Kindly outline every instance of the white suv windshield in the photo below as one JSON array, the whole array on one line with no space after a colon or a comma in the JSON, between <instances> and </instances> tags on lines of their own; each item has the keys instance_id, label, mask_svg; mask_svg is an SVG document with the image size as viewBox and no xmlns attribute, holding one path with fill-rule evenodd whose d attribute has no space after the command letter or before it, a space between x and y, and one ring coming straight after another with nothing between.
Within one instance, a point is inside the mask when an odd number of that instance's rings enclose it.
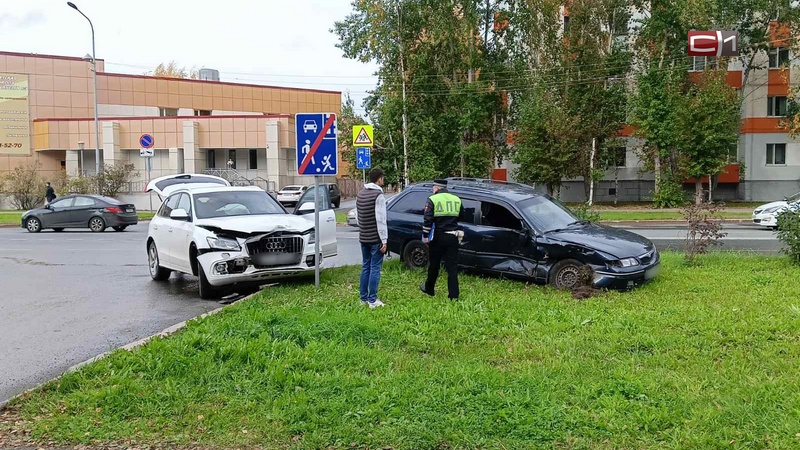
<instances>
[{"instance_id":1,"label":"white suv windshield","mask_svg":"<svg viewBox=\"0 0 800 450\"><path fill-rule=\"evenodd\" d=\"M265 192L245 191L232 191L228 192L196 193L194 199L195 215L200 219L250 215L281 214L285 213L281 206L269 195Z\"/></svg>"}]
</instances>

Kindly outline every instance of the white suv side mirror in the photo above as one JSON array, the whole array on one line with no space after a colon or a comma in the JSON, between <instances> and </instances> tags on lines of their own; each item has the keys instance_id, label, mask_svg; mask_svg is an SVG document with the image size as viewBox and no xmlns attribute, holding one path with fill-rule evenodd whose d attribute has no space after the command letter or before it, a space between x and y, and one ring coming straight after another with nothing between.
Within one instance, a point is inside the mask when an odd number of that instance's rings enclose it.
<instances>
[{"instance_id":1,"label":"white suv side mirror","mask_svg":"<svg viewBox=\"0 0 800 450\"><path fill-rule=\"evenodd\" d=\"M314 203L312 202L305 202L297 208L297 214L306 214L314 212Z\"/></svg>"},{"instance_id":2,"label":"white suv side mirror","mask_svg":"<svg viewBox=\"0 0 800 450\"><path fill-rule=\"evenodd\" d=\"M170 218L174 220L187 221L189 220L189 216L186 210L182 209L174 209L176 210L172 210L170 214Z\"/></svg>"}]
</instances>

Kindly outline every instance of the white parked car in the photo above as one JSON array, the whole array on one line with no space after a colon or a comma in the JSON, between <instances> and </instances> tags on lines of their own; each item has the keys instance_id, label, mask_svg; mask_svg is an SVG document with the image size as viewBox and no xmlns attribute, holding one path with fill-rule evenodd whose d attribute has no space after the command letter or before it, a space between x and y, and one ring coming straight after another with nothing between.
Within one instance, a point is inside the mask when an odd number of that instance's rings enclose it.
<instances>
[{"instance_id":1,"label":"white parked car","mask_svg":"<svg viewBox=\"0 0 800 450\"><path fill-rule=\"evenodd\" d=\"M788 205L792 204L796 206L800 203L800 192L788 197L781 201L777 201L761 205L754 210L752 217L753 223L773 229L777 229L777 215L785 209Z\"/></svg>"},{"instance_id":2,"label":"white parked car","mask_svg":"<svg viewBox=\"0 0 800 450\"><path fill-rule=\"evenodd\" d=\"M288 205L296 205L303 193L305 193L309 186L294 185L286 186L277 193L277 199L281 204Z\"/></svg>"},{"instance_id":3,"label":"white parked car","mask_svg":"<svg viewBox=\"0 0 800 450\"><path fill-rule=\"evenodd\" d=\"M314 202L312 189L306 192L294 214L290 214L271 196L258 186L232 187L224 179L202 175L181 175L158 178L148 184L147 191L155 191L165 200L149 225L147 244L148 263L151 276L156 281L166 280L172 271L199 276L200 298L208 299L220 297L224 288L237 284L263 284L276 279L313 275L315 263ZM335 213L324 190L320 189L320 250L323 258L335 256L337 252Z\"/></svg>"}]
</instances>

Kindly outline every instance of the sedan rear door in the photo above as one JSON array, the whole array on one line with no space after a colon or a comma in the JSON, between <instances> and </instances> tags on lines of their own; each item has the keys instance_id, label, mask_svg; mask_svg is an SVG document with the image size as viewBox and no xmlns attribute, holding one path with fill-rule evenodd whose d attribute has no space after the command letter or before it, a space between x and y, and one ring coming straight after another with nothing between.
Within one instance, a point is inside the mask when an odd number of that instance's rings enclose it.
<instances>
[{"instance_id":1,"label":"sedan rear door","mask_svg":"<svg viewBox=\"0 0 800 450\"><path fill-rule=\"evenodd\" d=\"M320 185L317 191L319 195L317 199L319 206L319 215L320 227L319 231L321 252L325 258L335 256L338 254L336 231L336 221L335 212L332 206L330 197L329 190L325 185ZM312 222L315 220L314 206L314 195L315 189L309 188L301 197L295 209L295 214L303 216Z\"/></svg>"},{"instance_id":2,"label":"sedan rear door","mask_svg":"<svg viewBox=\"0 0 800 450\"><path fill-rule=\"evenodd\" d=\"M86 196L77 196L70 210L69 217L70 226L88 227L90 218L94 215L100 207L93 198Z\"/></svg>"}]
</instances>

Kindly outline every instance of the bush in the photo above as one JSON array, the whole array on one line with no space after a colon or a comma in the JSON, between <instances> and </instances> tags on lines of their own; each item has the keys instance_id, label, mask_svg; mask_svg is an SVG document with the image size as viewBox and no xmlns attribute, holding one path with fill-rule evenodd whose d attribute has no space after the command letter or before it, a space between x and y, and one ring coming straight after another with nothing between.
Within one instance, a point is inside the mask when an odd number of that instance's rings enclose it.
<instances>
[{"instance_id":1,"label":"bush","mask_svg":"<svg viewBox=\"0 0 800 450\"><path fill-rule=\"evenodd\" d=\"M678 208L684 206L687 200L686 194L683 190L681 183L673 177L669 176L665 176L660 180L658 192L652 192L654 208Z\"/></svg>"},{"instance_id":2,"label":"bush","mask_svg":"<svg viewBox=\"0 0 800 450\"><path fill-rule=\"evenodd\" d=\"M684 208L683 214L687 222L688 227L686 241L685 258L688 263L693 263L697 254L704 254L708 252L709 247L720 244L719 240L728 234L721 231L723 220L716 215L724 208L724 204L718 204L705 202L698 204L690 204Z\"/></svg>"},{"instance_id":3,"label":"bush","mask_svg":"<svg viewBox=\"0 0 800 450\"><path fill-rule=\"evenodd\" d=\"M777 236L786 246L782 248L782 252L790 257L793 263L800 264L800 211L796 210L788 210L778 214L777 221Z\"/></svg>"},{"instance_id":4,"label":"bush","mask_svg":"<svg viewBox=\"0 0 800 450\"><path fill-rule=\"evenodd\" d=\"M92 183L95 191L104 196L115 197L126 188L132 177L137 176L139 172L135 171L135 166L131 164L118 165L111 166L105 166L104 170L99 174L92 176Z\"/></svg>"},{"instance_id":5,"label":"bush","mask_svg":"<svg viewBox=\"0 0 800 450\"><path fill-rule=\"evenodd\" d=\"M591 222L600 222L600 214L592 209L591 207L586 204L582 204L572 210L573 212L579 219L584 220Z\"/></svg>"},{"instance_id":6,"label":"bush","mask_svg":"<svg viewBox=\"0 0 800 450\"><path fill-rule=\"evenodd\" d=\"M38 162L33 162L15 167L11 172L4 177L3 190L5 194L9 195L12 205L15 209L28 210L41 206L44 202L45 182L39 174L39 166Z\"/></svg>"}]
</instances>

